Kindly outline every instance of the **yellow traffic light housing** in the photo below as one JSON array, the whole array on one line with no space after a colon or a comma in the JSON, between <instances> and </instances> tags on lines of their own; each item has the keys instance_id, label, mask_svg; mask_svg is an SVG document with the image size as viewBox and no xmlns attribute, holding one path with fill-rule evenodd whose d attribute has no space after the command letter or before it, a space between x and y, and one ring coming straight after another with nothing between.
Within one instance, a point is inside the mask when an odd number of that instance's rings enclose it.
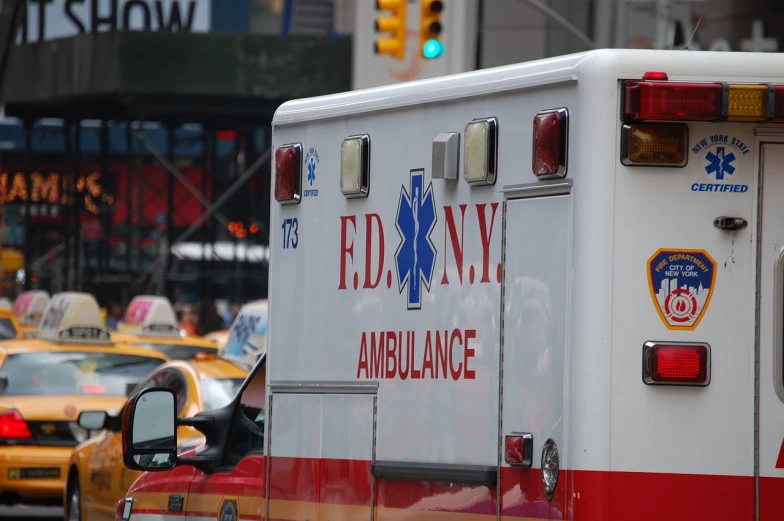
<instances>
[{"instance_id":1,"label":"yellow traffic light housing","mask_svg":"<svg viewBox=\"0 0 784 521\"><path fill-rule=\"evenodd\" d=\"M377 39L374 44L374 52L377 54L385 54L395 58L401 61L405 56L407 22L407 0L376 0L376 10L381 11L388 11L392 13L388 16L379 17L375 21L375 29L376 33L390 33L387 38Z\"/></svg>"},{"instance_id":2,"label":"yellow traffic light housing","mask_svg":"<svg viewBox=\"0 0 784 521\"><path fill-rule=\"evenodd\" d=\"M423 58L428 59L436 58L442 55L444 51L444 47L440 39L443 27L441 20L441 14L445 5L442 0L420 0L420 53Z\"/></svg>"}]
</instances>

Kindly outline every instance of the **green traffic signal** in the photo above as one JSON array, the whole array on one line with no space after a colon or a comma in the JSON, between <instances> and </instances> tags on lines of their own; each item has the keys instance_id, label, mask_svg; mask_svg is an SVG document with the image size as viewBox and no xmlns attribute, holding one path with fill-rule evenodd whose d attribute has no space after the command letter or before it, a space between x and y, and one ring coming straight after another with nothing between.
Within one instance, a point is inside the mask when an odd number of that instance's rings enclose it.
<instances>
[{"instance_id":1,"label":"green traffic signal","mask_svg":"<svg viewBox=\"0 0 784 521\"><path fill-rule=\"evenodd\" d=\"M433 59L438 57L442 55L444 51L444 47L442 43L437 40L431 39L426 42L423 47L423 56L428 59Z\"/></svg>"}]
</instances>

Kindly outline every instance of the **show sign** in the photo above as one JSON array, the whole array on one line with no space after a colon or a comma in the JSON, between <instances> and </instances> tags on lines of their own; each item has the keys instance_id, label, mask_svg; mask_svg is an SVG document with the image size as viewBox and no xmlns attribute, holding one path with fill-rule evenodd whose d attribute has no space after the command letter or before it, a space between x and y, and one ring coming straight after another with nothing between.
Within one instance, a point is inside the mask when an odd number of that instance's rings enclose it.
<instances>
[{"instance_id":1,"label":"show sign","mask_svg":"<svg viewBox=\"0 0 784 521\"><path fill-rule=\"evenodd\" d=\"M17 43L30 43L74 36L80 34L118 30L210 32L212 0L27 0L27 6Z\"/></svg>"}]
</instances>

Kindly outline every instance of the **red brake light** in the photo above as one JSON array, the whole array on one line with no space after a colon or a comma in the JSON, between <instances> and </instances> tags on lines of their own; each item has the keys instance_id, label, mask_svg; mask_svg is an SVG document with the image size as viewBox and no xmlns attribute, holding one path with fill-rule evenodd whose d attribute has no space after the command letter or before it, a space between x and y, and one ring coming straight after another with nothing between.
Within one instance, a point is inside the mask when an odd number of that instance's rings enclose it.
<instances>
[{"instance_id":1,"label":"red brake light","mask_svg":"<svg viewBox=\"0 0 784 521\"><path fill-rule=\"evenodd\" d=\"M0 439L29 439L33 437L26 422L21 415L16 409L10 409L0 413Z\"/></svg>"},{"instance_id":2,"label":"red brake light","mask_svg":"<svg viewBox=\"0 0 784 521\"><path fill-rule=\"evenodd\" d=\"M710 368L709 359L710 349L708 344L695 344L663 343L647 342L643 349L643 379L645 384L666 384L706 386L710 383Z\"/></svg>"},{"instance_id":3,"label":"red brake light","mask_svg":"<svg viewBox=\"0 0 784 521\"><path fill-rule=\"evenodd\" d=\"M86 394L101 394L106 393L106 387L102 385L82 385L82 392Z\"/></svg>"},{"instance_id":4,"label":"red brake light","mask_svg":"<svg viewBox=\"0 0 784 521\"><path fill-rule=\"evenodd\" d=\"M531 467L533 456L533 435L529 433L513 433L510 435L505 436L504 454L506 463L514 466Z\"/></svg>"},{"instance_id":5,"label":"red brake light","mask_svg":"<svg viewBox=\"0 0 784 521\"><path fill-rule=\"evenodd\" d=\"M568 127L568 113L566 109L557 109L559 110L541 112L534 117L533 128L532 172L538 177L562 177L566 174Z\"/></svg>"},{"instance_id":6,"label":"red brake light","mask_svg":"<svg viewBox=\"0 0 784 521\"><path fill-rule=\"evenodd\" d=\"M275 190L274 188L275 199L282 204L290 204L299 202L301 195L301 179L302 159L301 154L302 148L300 144L293 144L278 148L275 153Z\"/></svg>"},{"instance_id":7,"label":"red brake light","mask_svg":"<svg viewBox=\"0 0 784 521\"><path fill-rule=\"evenodd\" d=\"M643 76L643 80L648 81L667 81L668 77L667 73L663 72L646 72Z\"/></svg>"},{"instance_id":8,"label":"red brake light","mask_svg":"<svg viewBox=\"0 0 784 521\"><path fill-rule=\"evenodd\" d=\"M625 96L624 121L716 121L721 119L723 104L723 85L707 83L679 83L630 81L625 84Z\"/></svg>"}]
</instances>

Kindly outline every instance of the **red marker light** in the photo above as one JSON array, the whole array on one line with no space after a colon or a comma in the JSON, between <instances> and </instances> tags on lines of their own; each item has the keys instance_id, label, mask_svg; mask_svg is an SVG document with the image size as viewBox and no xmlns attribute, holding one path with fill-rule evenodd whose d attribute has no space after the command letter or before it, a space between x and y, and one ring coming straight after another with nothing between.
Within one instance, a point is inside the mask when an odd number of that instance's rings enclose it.
<instances>
[{"instance_id":1,"label":"red marker light","mask_svg":"<svg viewBox=\"0 0 784 521\"><path fill-rule=\"evenodd\" d=\"M568 112L564 109L545 112L535 115L533 123L533 137L532 170L536 176L543 177L562 176L566 174L568 126Z\"/></svg>"},{"instance_id":2,"label":"red marker light","mask_svg":"<svg viewBox=\"0 0 784 521\"><path fill-rule=\"evenodd\" d=\"M533 436L529 433L513 433L510 435L505 436L504 453L504 458L506 463L512 466L531 467L532 463L533 447Z\"/></svg>"},{"instance_id":3,"label":"red marker light","mask_svg":"<svg viewBox=\"0 0 784 521\"><path fill-rule=\"evenodd\" d=\"M643 382L650 385L664 385L668 384L680 385L707 386L710 382L710 347L706 344L695 344L661 343L647 342L643 348Z\"/></svg>"},{"instance_id":4,"label":"red marker light","mask_svg":"<svg viewBox=\"0 0 784 521\"><path fill-rule=\"evenodd\" d=\"M302 160L301 155L302 147L298 144L294 144L278 148L275 153L275 185L274 194L277 201L283 204L290 204L299 202L301 194L301 178Z\"/></svg>"},{"instance_id":5,"label":"red marker light","mask_svg":"<svg viewBox=\"0 0 784 521\"><path fill-rule=\"evenodd\" d=\"M646 72L643 76L643 80L649 81L667 81L668 77L667 73L663 72Z\"/></svg>"},{"instance_id":6,"label":"red marker light","mask_svg":"<svg viewBox=\"0 0 784 521\"><path fill-rule=\"evenodd\" d=\"M116 512L115 521L127 521L130 517L132 509L133 502L133 498L121 498L118 502L116 508Z\"/></svg>"},{"instance_id":7,"label":"red marker light","mask_svg":"<svg viewBox=\"0 0 784 521\"><path fill-rule=\"evenodd\" d=\"M29 439L33 437L26 422L21 415L16 409L10 409L0 413L0 439Z\"/></svg>"}]
</instances>

